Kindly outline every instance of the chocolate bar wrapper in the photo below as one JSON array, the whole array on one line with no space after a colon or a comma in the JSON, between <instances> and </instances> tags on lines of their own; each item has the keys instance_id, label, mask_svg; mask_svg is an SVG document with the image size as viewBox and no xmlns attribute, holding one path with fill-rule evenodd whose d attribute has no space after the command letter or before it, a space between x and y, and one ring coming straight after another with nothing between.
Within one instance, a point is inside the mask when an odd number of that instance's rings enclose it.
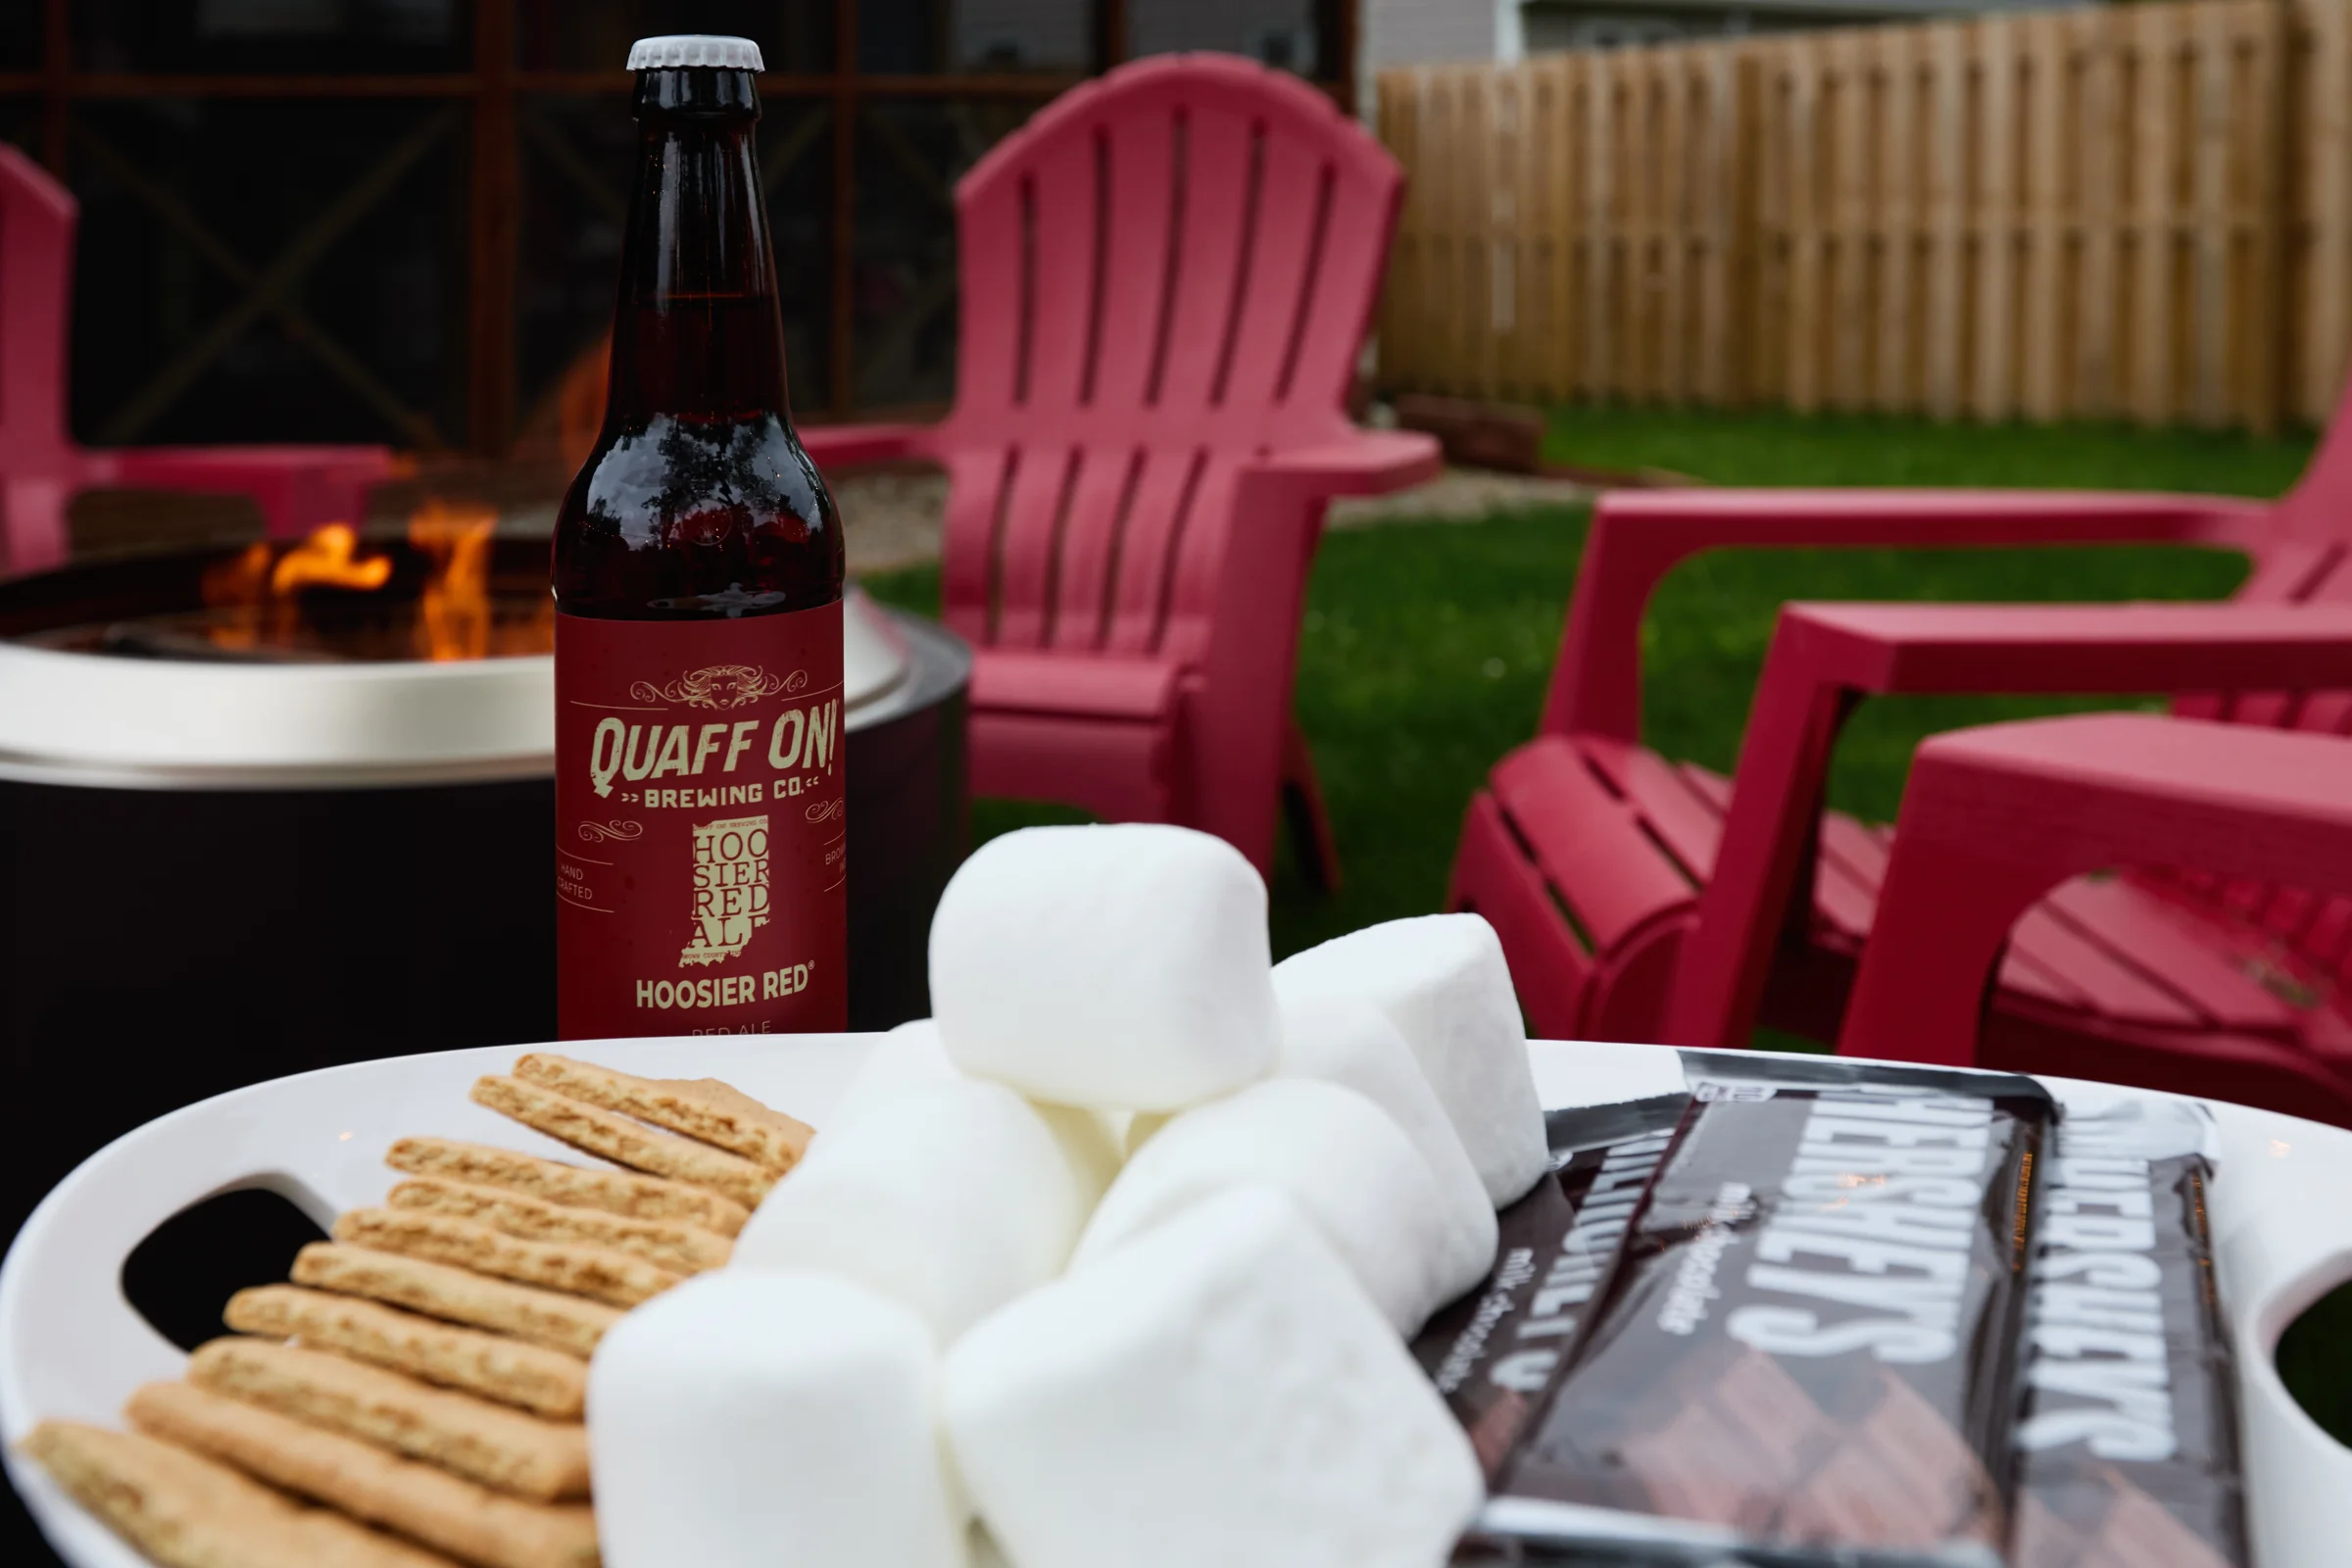
<instances>
[{"instance_id":1,"label":"chocolate bar wrapper","mask_svg":"<svg viewBox=\"0 0 2352 1568\"><path fill-rule=\"evenodd\" d=\"M2013 1568L2242 1568L2249 1563L2231 1355L2214 1282L2204 1195L2211 1175L2209 1115L2190 1103L2136 1098L2097 1107L2070 1104L2055 1133L2055 1153L2045 1166L2020 1376Z\"/></svg>"},{"instance_id":2,"label":"chocolate bar wrapper","mask_svg":"<svg viewBox=\"0 0 2352 1568\"><path fill-rule=\"evenodd\" d=\"M1886 1062L1803 1053L1723 1052L1688 1049L1677 1051L1689 1084L1768 1085L1829 1090L1866 1088L2028 1102L2043 1107L2042 1126L2057 1116L2057 1105L2046 1087L2024 1074Z\"/></svg>"},{"instance_id":3,"label":"chocolate bar wrapper","mask_svg":"<svg viewBox=\"0 0 2352 1568\"><path fill-rule=\"evenodd\" d=\"M1552 1175L1499 1214L1496 1265L1485 1285L1438 1313L1413 1342L1412 1350L1470 1436L1491 1485L1535 1407L1552 1385L1583 1316L1612 1264L1628 1221L1666 1152L1688 1101L1686 1094L1628 1102L1553 1111L1545 1116Z\"/></svg>"},{"instance_id":4,"label":"chocolate bar wrapper","mask_svg":"<svg viewBox=\"0 0 2352 1568\"><path fill-rule=\"evenodd\" d=\"M1746 1056L1717 1059L1743 1082L1701 1081L1598 1300L1586 1316L1557 1386L1507 1463L1480 1525L1481 1540L1508 1539L1527 1556L1609 1554L1679 1562L1994 1568L2007 1540L2016 1361L2035 1163L2055 1107L2041 1087L2019 1077ZM1690 1069L1702 1078L1716 1063L1696 1054Z\"/></svg>"}]
</instances>

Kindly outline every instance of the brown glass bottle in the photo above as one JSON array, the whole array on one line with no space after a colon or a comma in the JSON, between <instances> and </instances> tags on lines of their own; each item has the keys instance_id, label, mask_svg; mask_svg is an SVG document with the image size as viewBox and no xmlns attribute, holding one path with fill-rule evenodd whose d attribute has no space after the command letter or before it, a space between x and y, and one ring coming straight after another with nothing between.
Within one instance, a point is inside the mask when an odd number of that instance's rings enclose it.
<instances>
[{"instance_id":1,"label":"brown glass bottle","mask_svg":"<svg viewBox=\"0 0 2352 1568\"><path fill-rule=\"evenodd\" d=\"M833 503L790 425L779 304L753 130L760 114L752 70L690 62L638 71L634 110L642 127L613 330L607 414L597 444L563 501L552 550L557 608L559 1026L564 1037L843 1029L846 1025L846 866L840 748L842 541ZM757 59L742 40L675 39L662 59Z\"/></svg>"}]
</instances>

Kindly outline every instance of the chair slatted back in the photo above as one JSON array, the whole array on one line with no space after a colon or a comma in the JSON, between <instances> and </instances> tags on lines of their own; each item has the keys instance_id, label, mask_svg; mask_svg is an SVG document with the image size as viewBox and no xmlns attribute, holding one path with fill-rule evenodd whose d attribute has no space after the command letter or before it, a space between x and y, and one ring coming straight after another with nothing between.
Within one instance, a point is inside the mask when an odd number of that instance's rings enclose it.
<instances>
[{"instance_id":1,"label":"chair slatted back","mask_svg":"<svg viewBox=\"0 0 2352 1568\"><path fill-rule=\"evenodd\" d=\"M1238 469L1254 457L1337 440L1400 200L1402 172L1382 148L1321 94L1294 78L1228 56L1173 56L1133 65L1067 93L985 158L957 187L962 288L957 398L940 443L952 476L942 582L947 619L981 645L1190 657L1205 642Z\"/></svg>"}]
</instances>

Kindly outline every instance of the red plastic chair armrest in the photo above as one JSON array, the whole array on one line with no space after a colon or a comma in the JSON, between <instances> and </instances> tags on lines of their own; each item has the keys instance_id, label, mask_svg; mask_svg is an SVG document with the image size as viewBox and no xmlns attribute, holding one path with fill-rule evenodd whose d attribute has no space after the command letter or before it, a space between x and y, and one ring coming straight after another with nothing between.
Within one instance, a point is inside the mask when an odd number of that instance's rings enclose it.
<instances>
[{"instance_id":1,"label":"red plastic chair armrest","mask_svg":"<svg viewBox=\"0 0 2352 1568\"><path fill-rule=\"evenodd\" d=\"M2195 603L2039 606L1791 603L1785 607L1758 695L1777 682L1879 694L2116 694L2252 689L2294 690L2352 687L2352 604L2290 606Z\"/></svg>"},{"instance_id":2,"label":"red plastic chair armrest","mask_svg":"<svg viewBox=\"0 0 2352 1568\"><path fill-rule=\"evenodd\" d=\"M1147 657L1084 654L1058 650L983 648L975 650L969 696L973 708L993 711L1029 711L1153 723L1168 722L1176 710L1183 669L1176 662Z\"/></svg>"},{"instance_id":3,"label":"red plastic chair armrest","mask_svg":"<svg viewBox=\"0 0 2352 1568\"><path fill-rule=\"evenodd\" d=\"M1611 492L1601 500L1600 511L1623 520L1692 530L1725 543L1813 545L1929 542L1966 546L1990 534L2015 544L2051 539L2178 537L2268 510L2269 502L2196 493L2054 489L1813 488L1716 488L1701 486Z\"/></svg>"},{"instance_id":4,"label":"red plastic chair armrest","mask_svg":"<svg viewBox=\"0 0 2352 1568\"><path fill-rule=\"evenodd\" d=\"M2352 745L2335 736L2133 714L2096 714L1995 725L1932 738L1917 752L1890 859L1840 1039L1840 1052L1961 1065L1973 1059L1985 982L2015 920L2052 886L2084 872L2132 864L2170 864L2337 894L2352 894Z\"/></svg>"},{"instance_id":5,"label":"red plastic chair armrest","mask_svg":"<svg viewBox=\"0 0 2352 1568\"><path fill-rule=\"evenodd\" d=\"M1434 438L1416 431L1360 431L1342 441L1273 455L1251 466L1247 473L1260 483L1295 485L1310 495L1326 498L1385 494L1428 481L1443 471L1442 449Z\"/></svg>"},{"instance_id":6,"label":"red plastic chair armrest","mask_svg":"<svg viewBox=\"0 0 2352 1568\"><path fill-rule=\"evenodd\" d=\"M1780 490L1689 490L1612 492L1596 505L1543 721L1547 730L1638 739L1640 719L1640 627L1650 596L1669 569L1690 557L1714 549L1854 547L1940 548L2110 543L2239 543L2253 537L2267 514L2269 504L2217 497L2080 491Z\"/></svg>"},{"instance_id":7,"label":"red plastic chair armrest","mask_svg":"<svg viewBox=\"0 0 2352 1568\"><path fill-rule=\"evenodd\" d=\"M824 471L897 461L928 461L933 457L932 426L897 424L843 424L797 427L796 433L817 466Z\"/></svg>"},{"instance_id":8,"label":"red plastic chair armrest","mask_svg":"<svg viewBox=\"0 0 2352 1568\"><path fill-rule=\"evenodd\" d=\"M2118 605L2110 606L1791 605L1781 617L1751 710L1714 868L1681 956L1663 1034L1676 1045L1745 1046L1783 929L1798 912L1812 835L1838 729L1859 693L2121 694L2232 689L2302 690L2352 688L2352 606Z\"/></svg>"}]
</instances>

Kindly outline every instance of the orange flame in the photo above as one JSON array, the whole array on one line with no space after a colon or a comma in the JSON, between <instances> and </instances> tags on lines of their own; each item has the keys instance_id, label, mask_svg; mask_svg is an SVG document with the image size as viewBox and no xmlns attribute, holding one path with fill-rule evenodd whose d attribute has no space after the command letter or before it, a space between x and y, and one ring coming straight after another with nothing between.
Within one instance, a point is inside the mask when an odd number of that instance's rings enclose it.
<instances>
[{"instance_id":1,"label":"orange flame","mask_svg":"<svg viewBox=\"0 0 2352 1568\"><path fill-rule=\"evenodd\" d=\"M407 540L427 568L407 646L416 658L442 662L548 653L553 647L553 598L543 595L527 615L517 614L513 601L493 597L491 571L498 513L486 504L427 500L409 516ZM201 595L212 612L205 633L220 649L248 650L265 645L297 646L318 630L304 620L304 590L321 588L371 593L390 584L397 568L392 555L364 552L355 528L333 522L291 547L260 542L204 571Z\"/></svg>"},{"instance_id":2,"label":"orange flame","mask_svg":"<svg viewBox=\"0 0 2352 1568\"><path fill-rule=\"evenodd\" d=\"M283 598L307 586L330 586L368 591L378 590L390 580L393 570L391 558L379 554L362 558L357 556L358 536L352 525L338 522L321 526L277 560L270 578L270 594Z\"/></svg>"},{"instance_id":3,"label":"orange flame","mask_svg":"<svg viewBox=\"0 0 2352 1568\"><path fill-rule=\"evenodd\" d=\"M273 552L267 542L256 542L237 556L206 569L201 578L201 594L205 605L221 608L228 613L210 628L210 636L217 645L228 649L251 649L259 643L262 631L264 603L269 594Z\"/></svg>"},{"instance_id":4,"label":"orange flame","mask_svg":"<svg viewBox=\"0 0 2352 1568\"><path fill-rule=\"evenodd\" d=\"M487 657L491 650L492 619L489 581L491 551L498 513L486 506L468 503L447 504L429 500L413 513L408 523L408 541L428 559L432 566L420 600L416 648L420 657L434 661L473 660Z\"/></svg>"},{"instance_id":5,"label":"orange flame","mask_svg":"<svg viewBox=\"0 0 2352 1568\"><path fill-rule=\"evenodd\" d=\"M225 612L207 630L214 645L227 649L252 649L264 643L284 644L293 640L302 623L299 591L310 586L326 586L373 592L388 583L394 570L391 559L381 554L359 556L357 531L347 524L330 522L281 554L270 542L256 542L235 557L204 571L200 591L206 604Z\"/></svg>"}]
</instances>

